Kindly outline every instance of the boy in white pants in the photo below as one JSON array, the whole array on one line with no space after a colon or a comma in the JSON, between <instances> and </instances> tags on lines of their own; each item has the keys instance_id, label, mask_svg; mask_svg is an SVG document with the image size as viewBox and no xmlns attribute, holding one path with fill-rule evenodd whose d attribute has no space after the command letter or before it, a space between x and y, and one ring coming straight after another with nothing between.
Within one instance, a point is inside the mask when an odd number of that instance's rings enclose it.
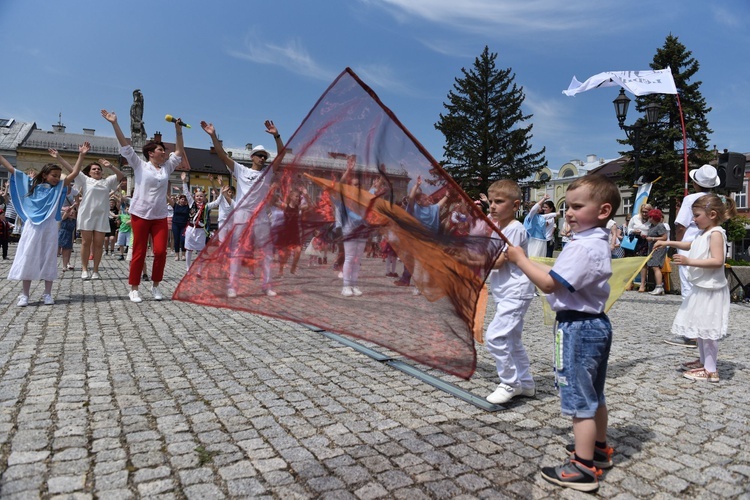
<instances>
[{"instance_id":1,"label":"boy in white pants","mask_svg":"<svg viewBox=\"0 0 750 500\"><path fill-rule=\"evenodd\" d=\"M530 362L522 341L522 334L525 314L534 296L534 286L529 279L518 267L507 260L506 254L502 253L496 262L490 280L490 288L496 307L495 315L486 332L485 339L487 348L495 360L500 383L495 391L486 397L487 401L496 404L503 404L518 396L534 397L535 393L535 384L530 372ZM488 196L490 203L490 216L512 245L527 251L527 234L524 225L514 218L520 206L522 193L517 183L510 180L501 180L494 183L489 187ZM499 236L494 232L493 237Z\"/></svg>"}]
</instances>

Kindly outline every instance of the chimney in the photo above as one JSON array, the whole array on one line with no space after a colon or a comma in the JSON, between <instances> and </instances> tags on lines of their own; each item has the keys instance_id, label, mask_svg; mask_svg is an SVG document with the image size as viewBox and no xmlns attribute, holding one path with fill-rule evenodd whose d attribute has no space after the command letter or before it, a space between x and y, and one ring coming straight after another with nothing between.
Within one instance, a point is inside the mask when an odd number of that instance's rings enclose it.
<instances>
[{"instance_id":1,"label":"chimney","mask_svg":"<svg viewBox=\"0 0 750 500\"><path fill-rule=\"evenodd\" d=\"M89 135L94 136L95 134L95 129L87 128L83 128L83 131L84 135Z\"/></svg>"},{"instance_id":2,"label":"chimney","mask_svg":"<svg viewBox=\"0 0 750 500\"><path fill-rule=\"evenodd\" d=\"M247 143L246 146L246 150L250 151L251 150L253 149L253 144L251 143Z\"/></svg>"},{"instance_id":3,"label":"chimney","mask_svg":"<svg viewBox=\"0 0 750 500\"><path fill-rule=\"evenodd\" d=\"M592 163L596 161L597 157L595 154L589 154L588 156L587 154L587 158L586 162L588 163Z\"/></svg>"},{"instance_id":4,"label":"chimney","mask_svg":"<svg viewBox=\"0 0 750 500\"><path fill-rule=\"evenodd\" d=\"M66 127L61 123L57 123L59 124L54 124L53 123L52 128L55 133L65 133L65 131Z\"/></svg>"},{"instance_id":5,"label":"chimney","mask_svg":"<svg viewBox=\"0 0 750 500\"><path fill-rule=\"evenodd\" d=\"M156 131L154 134L153 139L151 139L155 142L161 142L162 140L162 135L160 131Z\"/></svg>"}]
</instances>

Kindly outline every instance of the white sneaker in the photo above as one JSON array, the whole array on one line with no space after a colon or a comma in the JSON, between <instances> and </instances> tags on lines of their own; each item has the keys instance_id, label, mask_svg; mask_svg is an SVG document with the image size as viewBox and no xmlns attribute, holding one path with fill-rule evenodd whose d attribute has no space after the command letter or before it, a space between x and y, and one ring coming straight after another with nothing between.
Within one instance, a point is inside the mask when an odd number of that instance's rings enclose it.
<instances>
[{"instance_id":1,"label":"white sneaker","mask_svg":"<svg viewBox=\"0 0 750 500\"><path fill-rule=\"evenodd\" d=\"M93 272L90 277L93 280L100 280L101 278L98 272Z\"/></svg>"},{"instance_id":2,"label":"white sneaker","mask_svg":"<svg viewBox=\"0 0 750 500\"><path fill-rule=\"evenodd\" d=\"M353 287L345 286L342 289L341 295L345 296L346 297L350 297L354 295L352 288Z\"/></svg>"},{"instance_id":3,"label":"white sneaker","mask_svg":"<svg viewBox=\"0 0 750 500\"><path fill-rule=\"evenodd\" d=\"M129 294L130 301L135 303L139 303L142 302L142 299L138 291L139 290L131 290Z\"/></svg>"},{"instance_id":4,"label":"white sneaker","mask_svg":"<svg viewBox=\"0 0 750 500\"><path fill-rule=\"evenodd\" d=\"M519 396L530 397L534 397L536 393L536 389L535 386L530 386L532 387L522 388L521 389L518 394Z\"/></svg>"},{"instance_id":5,"label":"white sneaker","mask_svg":"<svg viewBox=\"0 0 750 500\"><path fill-rule=\"evenodd\" d=\"M338 278L341 279L343 279L344 275L343 272L339 272L338 274Z\"/></svg>"},{"instance_id":6,"label":"white sneaker","mask_svg":"<svg viewBox=\"0 0 750 500\"><path fill-rule=\"evenodd\" d=\"M501 382L495 391L486 397L487 401L494 404L502 404L506 403L516 396L520 395L521 391Z\"/></svg>"},{"instance_id":7,"label":"white sneaker","mask_svg":"<svg viewBox=\"0 0 750 500\"><path fill-rule=\"evenodd\" d=\"M81 278L82 280L86 280L90 279L89 272L88 274L87 270L83 270L81 274Z\"/></svg>"},{"instance_id":8,"label":"white sneaker","mask_svg":"<svg viewBox=\"0 0 750 500\"><path fill-rule=\"evenodd\" d=\"M227 291L227 297L230 298L236 298L238 294L237 295L237 291L233 288L228 288Z\"/></svg>"},{"instance_id":9,"label":"white sneaker","mask_svg":"<svg viewBox=\"0 0 750 500\"><path fill-rule=\"evenodd\" d=\"M266 296L271 297L277 296L277 293L274 291L270 289L268 289L264 291L264 292Z\"/></svg>"},{"instance_id":10,"label":"white sneaker","mask_svg":"<svg viewBox=\"0 0 750 500\"><path fill-rule=\"evenodd\" d=\"M664 288L662 287L655 287L650 293L649 291L649 295L664 295Z\"/></svg>"},{"instance_id":11,"label":"white sneaker","mask_svg":"<svg viewBox=\"0 0 750 500\"><path fill-rule=\"evenodd\" d=\"M55 302L53 298L52 298L50 294L43 294L43 301L44 305L54 305Z\"/></svg>"},{"instance_id":12,"label":"white sneaker","mask_svg":"<svg viewBox=\"0 0 750 500\"><path fill-rule=\"evenodd\" d=\"M28 306L28 296L26 295L20 294L19 297L17 304L18 307L24 307Z\"/></svg>"},{"instance_id":13,"label":"white sneaker","mask_svg":"<svg viewBox=\"0 0 750 500\"><path fill-rule=\"evenodd\" d=\"M351 287L351 290L354 296L359 296L363 295L363 292L357 287Z\"/></svg>"},{"instance_id":14,"label":"white sneaker","mask_svg":"<svg viewBox=\"0 0 750 500\"><path fill-rule=\"evenodd\" d=\"M151 290L154 300L161 301L164 297L160 290L159 290L158 286L152 286Z\"/></svg>"}]
</instances>

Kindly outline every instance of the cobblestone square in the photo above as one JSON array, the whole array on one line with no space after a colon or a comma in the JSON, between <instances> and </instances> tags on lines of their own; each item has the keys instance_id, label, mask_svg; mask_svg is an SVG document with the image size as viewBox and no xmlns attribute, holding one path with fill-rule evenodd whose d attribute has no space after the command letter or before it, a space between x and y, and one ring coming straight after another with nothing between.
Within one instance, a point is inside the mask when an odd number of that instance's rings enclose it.
<instances>
[{"instance_id":1,"label":"cobblestone square","mask_svg":"<svg viewBox=\"0 0 750 500\"><path fill-rule=\"evenodd\" d=\"M109 255L102 260L101 280L81 281L77 247L73 258L78 271L61 273L53 288L54 306L41 305L42 283L33 283L29 307L15 307L21 283L4 280L0 294L0 497L5 498L387 498L539 498L584 496L549 485L539 477L539 467L560 464L565 457L564 445L572 441L570 419L562 417L553 383L551 327L544 325L539 297L528 310L524 336L537 386L537 397L515 399L503 410L489 413L298 324L232 310L205 307L177 301L152 301L148 283L142 283L143 304L128 301L127 263ZM677 295L655 296L627 291L610 312L615 334L607 385L610 420L609 444L615 448L614 468L604 473L598 495L607 498L733 498L750 496L750 446L747 439L750 411L749 342L750 306L732 303L728 337L719 342L719 384L693 382L682 378L678 366L697 357L696 350L664 344L681 299ZM482 398L497 385L494 363L483 346L477 346L478 370L469 382L419 367ZM168 257L163 292L169 298L184 273L184 262ZM363 273L371 283L388 284L381 259L365 259ZM11 260L0 261L0 273L6 277ZM367 346L406 361L375 345Z\"/></svg>"}]
</instances>

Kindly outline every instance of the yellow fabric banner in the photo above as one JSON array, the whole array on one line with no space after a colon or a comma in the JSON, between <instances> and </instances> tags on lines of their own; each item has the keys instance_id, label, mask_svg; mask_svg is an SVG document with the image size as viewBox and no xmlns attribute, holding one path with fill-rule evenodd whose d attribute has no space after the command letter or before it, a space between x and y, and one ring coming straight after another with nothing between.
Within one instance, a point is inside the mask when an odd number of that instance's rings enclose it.
<instances>
[{"instance_id":1,"label":"yellow fabric banner","mask_svg":"<svg viewBox=\"0 0 750 500\"><path fill-rule=\"evenodd\" d=\"M645 257L632 257L616 259L612 259L612 275L608 282L610 286L610 295L605 306L605 312L607 312L638 274L643 266L647 263L650 255ZM555 321L555 313L551 309L546 299L542 296L542 301L544 313L544 321L546 325L553 325ZM555 259L551 258L533 257L530 260L551 266L554 264Z\"/></svg>"}]
</instances>

